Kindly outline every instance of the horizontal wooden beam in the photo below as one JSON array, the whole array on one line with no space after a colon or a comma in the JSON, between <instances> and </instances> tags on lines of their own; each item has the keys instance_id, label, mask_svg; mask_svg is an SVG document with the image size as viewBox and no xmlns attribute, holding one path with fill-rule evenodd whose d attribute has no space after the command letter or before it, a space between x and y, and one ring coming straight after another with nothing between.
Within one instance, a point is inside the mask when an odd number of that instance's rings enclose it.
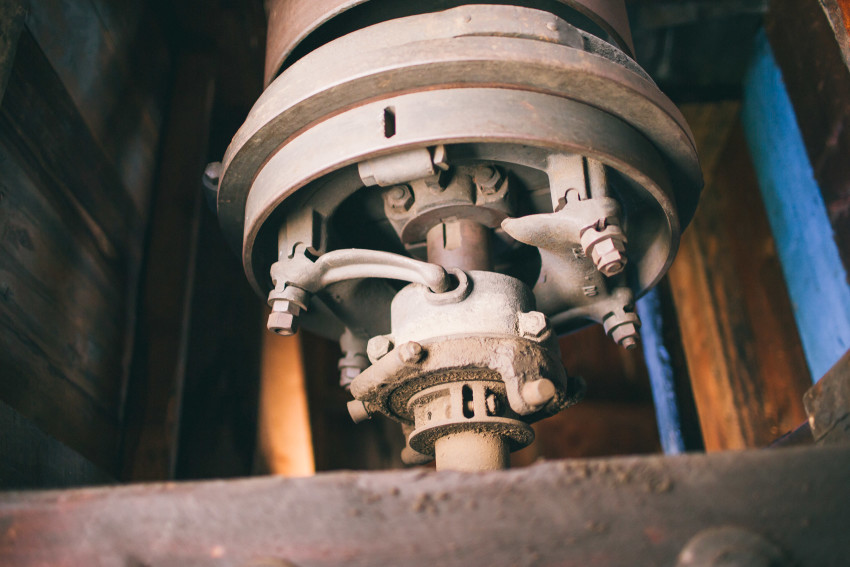
<instances>
[{"instance_id":1,"label":"horizontal wooden beam","mask_svg":"<svg viewBox=\"0 0 850 567\"><path fill-rule=\"evenodd\" d=\"M0 564L23 567L52 564L73 565L240 566L247 565L326 566L403 565L414 567L485 565L672 565L687 542L702 530L732 525L752 531L781 547L794 566L844 566L850 551L848 524L850 446L822 448L803 448L700 455L549 462L522 469L481 473L432 472L332 473L297 480L272 477L224 482L154 484L64 492L0 494Z\"/></svg>"}]
</instances>

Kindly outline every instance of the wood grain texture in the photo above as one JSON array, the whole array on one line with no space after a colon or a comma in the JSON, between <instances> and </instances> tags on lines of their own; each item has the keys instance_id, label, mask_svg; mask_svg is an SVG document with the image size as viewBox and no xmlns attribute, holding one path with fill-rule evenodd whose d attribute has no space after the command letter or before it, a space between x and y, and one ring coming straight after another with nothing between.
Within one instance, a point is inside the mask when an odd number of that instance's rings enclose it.
<instances>
[{"instance_id":1,"label":"wood grain texture","mask_svg":"<svg viewBox=\"0 0 850 567\"><path fill-rule=\"evenodd\" d=\"M115 471L122 413L125 372L124 356L129 334L127 306L132 300L144 236L144 224L126 192L117 171L98 145L57 75L30 33L23 32L0 111L0 167L3 176L0 191L0 308L0 397L32 422L107 471Z\"/></svg>"},{"instance_id":2,"label":"wood grain texture","mask_svg":"<svg viewBox=\"0 0 850 567\"><path fill-rule=\"evenodd\" d=\"M94 139L116 169L126 194L138 214L144 217L150 205L150 189L156 169L160 135L165 113L164 104L169 92L170 82L166 80L171 61L163 31L162 14L154 15L152 3L129 0L82 0L71 2L56 0L29 1L27 25L51 65L56 71Z\"/></svg>"},{"instance_id":3,"label":"wood grain texture","mask_svg":"<svg viewBox=\"0 0 850 567\"><path fill-rule=\"evenodd\" d=\"M745 528L779 545L791 564L803 567L846 567L850 546L847 536L850 452L847 446L682 456L674 458L656 456L547 462L523 469L474 473L413 471L372 473L343 472L291 479L272 476L223 482L148 484L73 491L0 494L0 564L17 566L76 565L185 567L266 565L324 567L346 566L467 567L472 565L594 567L673 566L686 543L703 530L725 526ZM743 546L719 557L747 557L760 556Z\"/></svg>"},{"instance_id":4,"label":"wood grain texture","mask_svg":"<svg viewBox=\"0 0 850 567\"><path fill-rule=\"evenodd\" d=\"M796 113L797 119L815 176L823 195L845 270L850 274L850 162L847 158L850 153L850 35L846 27L850 17L850 4L845 0L801 0L789 1L773 0L766 22L766 28L770 42Z\"/></svg>"},{"instance_id":5,"label":"wood grain texture","mask_svg":"<svg viewBox=\"0 0 850 567\"><path fill-rule=\"evenodd\" d=\"M694 221L687 230L669 278L679 320L706 450L739 449L764 446L805 419L801 397L811 383L776 252L735 106L703 105L684 108L704 158L707 183Z\"/></svg>"}]
</instances>

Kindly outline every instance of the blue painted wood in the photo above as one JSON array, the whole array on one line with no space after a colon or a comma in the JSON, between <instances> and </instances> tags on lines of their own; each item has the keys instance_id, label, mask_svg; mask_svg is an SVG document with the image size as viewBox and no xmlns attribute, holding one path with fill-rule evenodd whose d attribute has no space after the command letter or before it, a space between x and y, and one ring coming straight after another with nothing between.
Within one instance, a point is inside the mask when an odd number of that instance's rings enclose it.
<instances>
[{"instance_id":1,"label":"blue painted wood","mask_svg":"<svg viewBox=\"0 0 850 567\"><path fill-rule=\"evenodd\" d=\"M651 385L660 440L665 454L672 455L683 453L686 449L675 388L674 375L670 356L662 337L663 323L658 289L653 289L637 302L637 310L642 322L641 331L642 347Z\"/></svg>"},{"instance_id":2,"label":"blue painted wood","mask_svg":"<svg viewBox=\"0 0 850 567\"><path fill-rule=\"evenodd\" d=\"M821 193L813 173L791 103L765 33L758 34L752 63L745 79L742 119L793 307L805 354L812 376L816 379L825 374L850 347L850 290Z\"/></svg>"}]
</instances>

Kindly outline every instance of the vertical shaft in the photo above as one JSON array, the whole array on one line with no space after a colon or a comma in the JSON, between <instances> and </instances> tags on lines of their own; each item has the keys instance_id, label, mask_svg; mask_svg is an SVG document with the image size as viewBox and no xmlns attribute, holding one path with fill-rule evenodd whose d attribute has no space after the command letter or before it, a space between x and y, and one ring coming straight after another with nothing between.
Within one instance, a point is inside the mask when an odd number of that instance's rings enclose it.
<instances>
[{"instance_id":1,"label":"vertical shaft","mask_svg":"<svg viewBox=\"0 0 850 567\"><path fill-rule=\"evenodd\" d=\"M509 468L509 450L506 439L499 436L489 435L469 431L450 434L437 440L435 446L436 466L438 470L475 471L498 470Z\"/></svg>"},{"instance_id":2,"label":"vertical shaft","mask_svg":"<svg viewBox=\"0 0 850 567\"><path fill-rule=\"evenodd\" d=\"M460 219L445 222L432 227L427 234L427 245L428 261L442 266L446 268L458 268L465 271L476 270L488 271L492 269L491 250L491 229L475 221Z\"/></svg>"}]
</instances>

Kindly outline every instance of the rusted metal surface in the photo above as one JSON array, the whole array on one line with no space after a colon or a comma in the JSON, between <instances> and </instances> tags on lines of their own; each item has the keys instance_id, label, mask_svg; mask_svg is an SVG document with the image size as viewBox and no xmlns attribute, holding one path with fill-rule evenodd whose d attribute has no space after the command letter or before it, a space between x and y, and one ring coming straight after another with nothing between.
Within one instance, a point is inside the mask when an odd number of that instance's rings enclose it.
<instances>
[{"instance_id":1,"label":"rusted metal surface","mask_svg":"<svg viewBox=\"0 0 850 567\"><path fill-rule=\"evenodd\" d=\"M825 447L741 453L543 463L525 469L471 474L416 471L376 473L336 473L305 479L264 478L226 482L143 485L64 492L8 493L0 496L0 565L201 566L240 566L263 560L285 561L298 567L382 565L434 566L499 565L574 566L673 565L686 544L703 530L733 525L745 529L778 546L794 565L824 567L846 565L850 542L846 536L850 523L849 447Z\"/></svg>"},{"instance_id":2,"label":"rusted metal surface","mask_svg":"<svg viewBox=\"0 0 850 567\"><path fill-rule=\"evenodd\" d=\"M348 32L393 18L446 9L466 3L462 1L440 0L409 2L366 0L271 0L267 2L268 20L267 46L265 68L265 85L271 83L303 42L309 50ZM558 2L516 1L508 3L536 7L553 6L564 11L570 8L585 16L610 35L616 44L630 55L635 53L624 0L558 0Z\"/></svg>"},{"instance_id":3,"label":"rusted metal surface","mask_svg":"<svg viewBox=\"0 0 850 567\"><path fill-rule=\"evenodd\" d=\"M850 350L833 367L819 382L806 393L803 400L809 419L808 423L811 429L811 434L816 442L823 445L836 444L850 444Z\"/></svg>"}]
</instances>

